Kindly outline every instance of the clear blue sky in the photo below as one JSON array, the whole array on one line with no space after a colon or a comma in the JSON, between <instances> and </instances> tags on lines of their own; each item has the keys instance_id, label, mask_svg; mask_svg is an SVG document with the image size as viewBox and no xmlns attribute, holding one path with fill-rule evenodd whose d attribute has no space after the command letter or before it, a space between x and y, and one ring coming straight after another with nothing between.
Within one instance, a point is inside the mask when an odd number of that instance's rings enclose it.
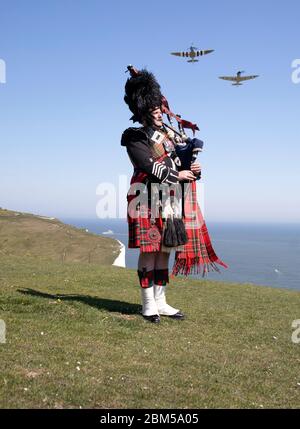
<instances>
[{"instance_id":1,"label":"clear blue sky","mask_svg":"<svg viewBox=\"0 0 300 429\"><path fill-rule=\"evenodd\" d=\"M94 217L97 202L96 187L101 182L118 183L118 174L130 175L132 169L125 150L119 145L122 130L131 125L130 114L123 100L126 64L132 63L139 68L144 66L154 72L173 110L188 119L198 123L201 130L198 136L205 141L205 151L200 157L205 187L205 216L208 221L300 222L300 145L300 84L291 83L292 61L300 57L299 32L300 3L296 0L277 2L271 0L244 2L234 0L220 1L134 1L58 0L44 1L0 0L0 58L6 62L6 84L0 84L0 207L52 216ZM183 59L169 55L170 51L187 49L192 42L201 49L215 49L214 53L201 58L197 64L189 64ZM216 77L225 74L235 74L239 69L261 77L240 87L234 87Z\"/></svg>"}]
</instances>

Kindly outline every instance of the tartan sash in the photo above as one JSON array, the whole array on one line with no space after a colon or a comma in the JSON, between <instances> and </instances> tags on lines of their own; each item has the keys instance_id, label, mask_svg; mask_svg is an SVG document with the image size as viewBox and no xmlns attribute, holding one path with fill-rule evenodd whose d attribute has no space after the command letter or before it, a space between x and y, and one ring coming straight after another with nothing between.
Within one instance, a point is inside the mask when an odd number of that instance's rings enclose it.
<instances>
[{"instance_id":1,"label":"tartan sash","mask_svg":"<svg viewBox=\"0 0 300 429\"><path fill-rule=\"evenodd\" d=\"M220 271L216 264L218 264L226 268L227 266L216 254L213 248L207 228L204 219L197 201L196 183L194 180L193 182L185 183L184 192L184 205L183 218L188 238L188 241L186 245L180 247L175 254L175 259L172 271L172 276L180 274L186 275L202 273L203 277L208 271Z\"/></svg>"}]
</instances>

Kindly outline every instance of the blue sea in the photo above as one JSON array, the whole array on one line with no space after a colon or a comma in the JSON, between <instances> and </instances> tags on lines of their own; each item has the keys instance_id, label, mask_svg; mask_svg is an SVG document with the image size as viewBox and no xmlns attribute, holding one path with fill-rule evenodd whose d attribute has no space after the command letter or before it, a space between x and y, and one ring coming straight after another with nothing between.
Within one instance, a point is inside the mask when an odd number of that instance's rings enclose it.
<instances>
[{"instance_id":1,"label":"blue sea","mask_svg":"<svg viewBox=\"0 0 300 429\"><path fill-rule=\"evenodd\" d=\"M208 228L215 251L222 260L228 264L228 269L220 268L222 273L208 272L208 279L232 282L249 283L289 289L300 290L300 224L254 224L238 223L234 224L224 223L207 223ZM126 219L81 219L59 218L64 222L90 231L101 235L107 232L104 236L117 239L126 245L126 267L136 269L139 249L127 249L127 224ZM171 253L170 268L174 257L174 252Z\"/></svg>"}]
</instances>

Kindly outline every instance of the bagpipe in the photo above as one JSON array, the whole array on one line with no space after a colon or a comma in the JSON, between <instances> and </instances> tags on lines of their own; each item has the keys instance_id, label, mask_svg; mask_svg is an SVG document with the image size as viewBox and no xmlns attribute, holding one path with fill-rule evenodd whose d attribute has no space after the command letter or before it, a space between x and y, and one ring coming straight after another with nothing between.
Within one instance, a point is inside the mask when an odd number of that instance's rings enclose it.
<instances>
[{"instance_id":1,"label":"bagpipe","mask_svg":"<svg viewBox=\"0 0 300 429\"><path fill-rule=\"evenodd\" d=\"M162 104L162 112L166 114L170 125L163 123L163 126L172 138L175 148L176 155L179 159L180 163L179 164L181 170L191 170L191 164L195 162L199 153L202 152L204 144L203 141L195 137L191 138L186 135L184 128L191 128L194 136L196 130L200 131L197 125L182 119L180 115L176 115L172 113L165 97L163 97ZM184 245L188 243L188 237L182 216L177 216L173 205L173 208L171 203L171 213L167 218L164 230L163 238L163 242L165 246L170 248ZM172 118L175 118L177 122L178 130L174 127ZM182 201L181 209L184 211L184 202ZM197 177L196 180L200 180L201 176L201 172Z\"/></svg>"},{"instance_id":2,"label":"bagpipe","mask_svg":"<svg viewBox=\"0 0 300 429\"><path fill-rule=\"evenodd\" d=\"M190 170L191 164L195 162L199 153L202 152L204 144L203 141L197 138L189 138L184 132L184 130L180 129L177 131L173 126L163 123L163 126L171 131L174 135L172 140L174 143L176 155L179 157L181 170ZM200 174L195 180L200 180L201 176Z\"/></svg>"}]
</instances>

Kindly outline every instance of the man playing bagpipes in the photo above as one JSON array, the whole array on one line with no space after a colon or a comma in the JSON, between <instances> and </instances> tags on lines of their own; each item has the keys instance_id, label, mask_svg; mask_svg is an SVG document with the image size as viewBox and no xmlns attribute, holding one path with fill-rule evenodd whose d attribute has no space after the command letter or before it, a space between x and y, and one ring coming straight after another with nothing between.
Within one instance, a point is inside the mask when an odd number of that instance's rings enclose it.
<instances>
[{"instance_id":1,"label":"man playing bagpipes","mask_svg":"<svg viewBox=\"0 0 300 429\"><path fill-rule=\"evenodd\" d=\"M172 275L197 273L202 272L204 274L211 269L218 270L216 263L227 267L217 256L213 249L206 226L197 202L196 189L196 180L200 178L201 168L196 159L198 152L202 150L203 142L194 138L189 140L184 132L184 128L191 128L194 132L198 129L197 125L191 123L172 113L165 98L160 91L160 87L153 74L144 69L140 71L131 66L127 66L131 76L126 82L124 99L133 114L131 119L143 126L136 128L131 127L125 130L121 139L121 145L126 147L130 159L134 167L134 171L127 196L128 207L127 218L129 231L128 248L140 248L137 271L141 290L143 317L150 322L159 323L161 314L177 320L184 320L184 313L166 303L166 286L169 281L169 258L171 249L176 251ZM178 123L178 131L172 126L163 123L163 114L166 114L171 124L174 117Z\"/></svg>"}]
</instances>

